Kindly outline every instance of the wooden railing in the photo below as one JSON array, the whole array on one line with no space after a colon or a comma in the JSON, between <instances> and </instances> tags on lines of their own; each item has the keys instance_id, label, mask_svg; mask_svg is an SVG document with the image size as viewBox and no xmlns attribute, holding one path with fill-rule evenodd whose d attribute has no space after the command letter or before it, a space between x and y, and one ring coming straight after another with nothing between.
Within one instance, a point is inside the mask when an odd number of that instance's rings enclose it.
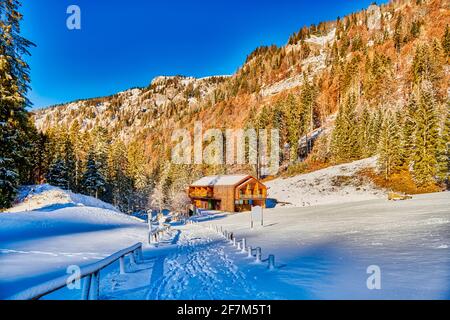
<instances>
[{"instance_id":1,"label":"wooden railing","mask_svg":"<svg viewBox=\"0 0 450 320\"><path fill-rule=\"evenodd\" d=\"M92 264L80 268L80 274L76 276L71 275L73 281L81 281L81 279L85 279L82 289L81 300L97 300L99 296L100 271L118 260L120 261L120 273L122 274L126 273L125 260L124 261L126 255L130 255L130 264L136 264L143 260L142 249L142 243L136 243L136 244L115 253L110 256ZM48 281L25 290L14 295L8 298L8 300L36 300L51 293L63 288L67 285L68 277L69 276L65 275Z\"/></svg>"},{"instance_id":2,"label":"wooden railing","mask_svg":"<svg viewBox=\"0 0 450 320\"><path fill-rule=\"evenodd\" d=\"M191 197L195 197L212 198L213 196L213 192L211 191L193 191L189 193L190 198Z\"/></svg>"},{"instance_id":3,"label":"wooden railing","mask_svg":"<svg viewBox=\"0 0 450 320\"><path fill-rule=\"evenodd\" d=\"M154 229L152 229L149 233L148 243L151 244L158 243L163 235L167 232L170 231L171 225L166 223L161 226L163 227L158 227Z\"/></svg>"}]
</instances>

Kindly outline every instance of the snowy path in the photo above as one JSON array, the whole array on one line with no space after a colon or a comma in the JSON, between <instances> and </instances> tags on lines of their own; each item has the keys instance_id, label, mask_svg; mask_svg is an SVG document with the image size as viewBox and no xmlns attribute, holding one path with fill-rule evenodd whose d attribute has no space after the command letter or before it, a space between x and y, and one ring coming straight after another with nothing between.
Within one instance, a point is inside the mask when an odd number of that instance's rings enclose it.
<instances>
[{"instance_id":1,"label":"snowy path","mask_svg":"<svg viewBox=\"0 0 450 320\"><path fill-rule=\"evenodd\" d=\"M229 244L211 231L199 226L194 226L196 233L182 232L176 253L165 256L161 256L155 264L159 267L154 269L153 274L150 280L150 287L146 298L151 300L168 299L212 299L237 298L250 295L255 292L252 285L234 263L229 253Z\"/></svg>"},{"instance_id":2,"label":"snowy path","mask_svg":"<svg viewBox=\"0 0 450 320\"><path fill-rule=\"evenodd\" d=\"M188 225L172 231L171 235L166 238L162 246L154 250L150 249L144 252L145 263L137 266L138 269L125 275L121 275L116 272L107 276L102 295L102 299L143 299L152 300L175 299L241 299L247 297L259 297L264 298L264 296L256 291L251 280L247 278L244 271L239 268L236 262L248 264L253 260L246 261L245 255L238 252L227 242L214 232L202 226L196 225Z\"/></svg>"}]
</instances>

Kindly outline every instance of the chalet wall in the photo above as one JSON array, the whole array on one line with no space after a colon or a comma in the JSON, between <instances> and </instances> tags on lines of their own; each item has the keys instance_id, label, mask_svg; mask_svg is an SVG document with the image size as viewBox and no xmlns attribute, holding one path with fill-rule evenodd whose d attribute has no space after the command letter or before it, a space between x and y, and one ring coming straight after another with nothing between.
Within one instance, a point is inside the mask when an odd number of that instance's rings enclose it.
<instances>
[{"instance_id":1,"label":"chalet wall","mask_svg":"<svg viewBox=\"0 0 450 320\"><path fill-rule=\"evenodd\" d=\"M194 204L201 204L203 208L208 202L213 204L215 206L220 204L220 210L230 212L251 210L251 205L249 204L265 206L265 199L267 195L267 187L264 185L254 177L248 176L247 178L243 179L238 183L234 185L221 185L204 187L198 186L193 186L189 187L189 195ZM240 201L242 204L236 204L236 201Z\"/></svg>"}]
</instances>

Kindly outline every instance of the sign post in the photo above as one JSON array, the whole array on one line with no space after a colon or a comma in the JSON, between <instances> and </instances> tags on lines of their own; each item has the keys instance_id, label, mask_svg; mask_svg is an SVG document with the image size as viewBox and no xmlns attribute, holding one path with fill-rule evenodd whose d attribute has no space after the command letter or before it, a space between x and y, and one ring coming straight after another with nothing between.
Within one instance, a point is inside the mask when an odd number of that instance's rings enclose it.
<instances>
[{"instance_id":1,"label":"sign post","mask_svg":"<svg viewBox=\"0 0 450 320\"><path fill-rule=\"evenodd\" d=\"M261 206L253 206L251 212L251 226L252 230L254 226L254 221L260 220L261 226L263 226L263 210Z\"/></svg>"}]
</instances>

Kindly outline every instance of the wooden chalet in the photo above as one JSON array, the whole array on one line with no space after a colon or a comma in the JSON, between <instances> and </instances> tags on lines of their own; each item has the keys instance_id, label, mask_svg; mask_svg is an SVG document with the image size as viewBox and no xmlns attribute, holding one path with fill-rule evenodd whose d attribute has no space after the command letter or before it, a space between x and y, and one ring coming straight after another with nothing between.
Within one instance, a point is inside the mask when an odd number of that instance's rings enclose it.
<instances>
[{"instance_id":1,"label":"wooden chalet","mask_svg":"<svg viewBox=\"0 0 450 320\"><path fill-rule=\"evenodd\" d=\"M267 197L267 187L254 177L249 175L218 175L214 176L207 176L200 179L193 183L189 188L188 194L194 206L205 209L233 212L250 211L252 206L260 206L265 207L265 201Z\"/></svg>"}]
</instances>

